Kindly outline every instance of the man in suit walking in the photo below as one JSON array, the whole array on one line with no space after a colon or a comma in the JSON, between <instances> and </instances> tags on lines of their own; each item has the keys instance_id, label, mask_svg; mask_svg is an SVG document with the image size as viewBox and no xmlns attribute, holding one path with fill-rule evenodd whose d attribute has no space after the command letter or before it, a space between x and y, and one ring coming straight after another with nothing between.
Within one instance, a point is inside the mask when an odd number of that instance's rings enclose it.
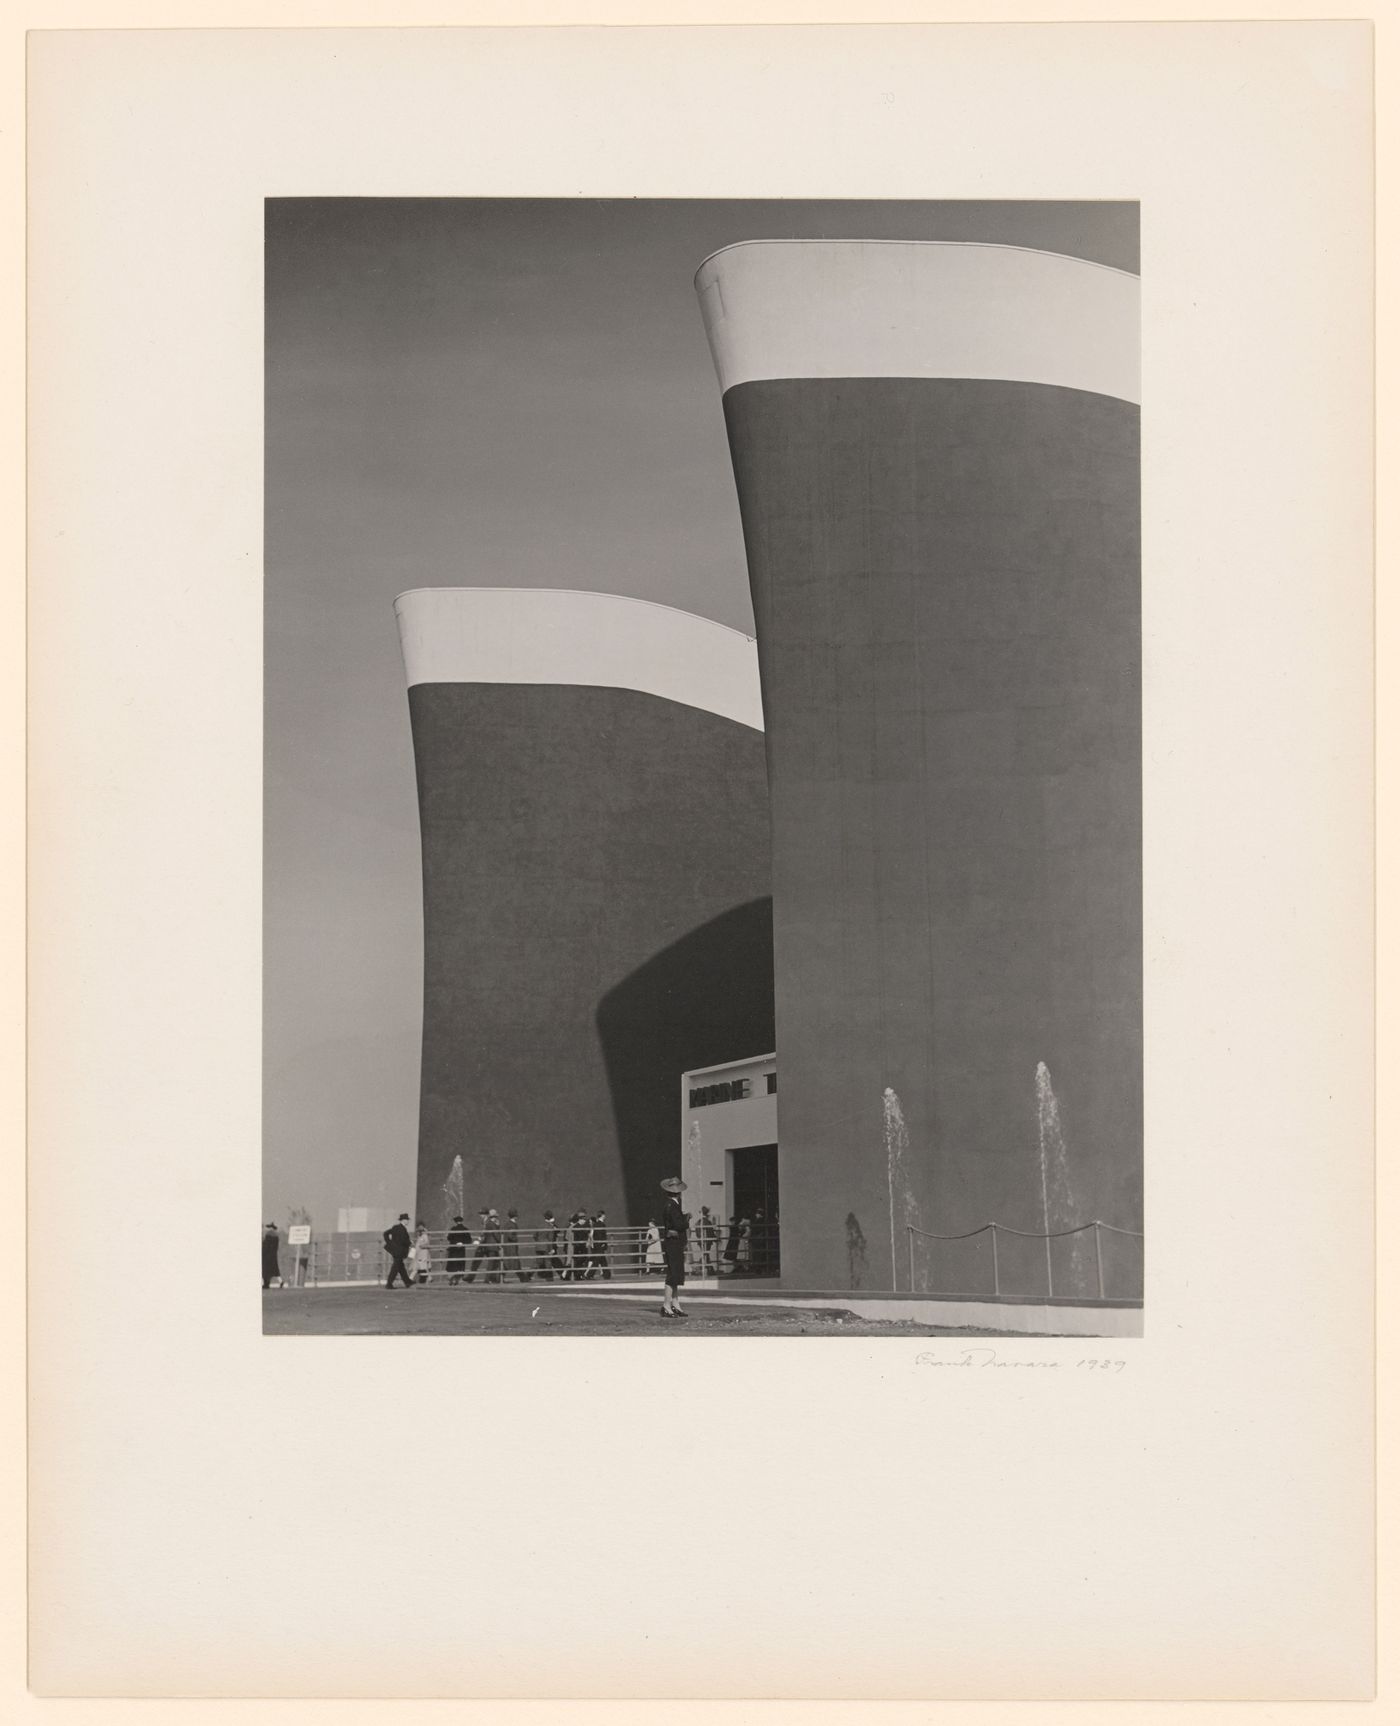
<instances>
[{"instance_id":1,"label":"man in suit walking","mask_svg":"<svg viewBox=\"0 0 1400 1726\"><path fill-rule=\"evenodd\" d=\"M483 1268L486 1283L501 1283L502 1228L498 1213L492 1206L482 1210L477 1248L474 1254L470 1271L466 1279L468 1283L474 1282L479 1267Z\"/></svg>"},{"instance_id":2,"label":"man in suit walking","mask_svg":"<svg viewBox=\"0 0 1400 1726\"><path fill-rule=\"evenodd\" d=\"M544 1227L535 1231L534 1239L538 1269L535 1274L542 1280L553 1280L556 1271L562 1274L565 1267L560 1251L560 1231L551 1208L543 1213Z\"/></svg>"},{"instance_id":3,"label":"man in suit walking","mask_svg":"<svg viewBox=\"0 0 1400 1726\"><path fill-rule=\"evenodd\" d=\"M400 1276L406 1289L413 1287L413 1280L407 1269L407 1259L413 1243L408 1227L408 1213L400 1213L398 1221L389 1229L384 1232L383 1241L392 1261L385 1287L391 1289L395 1286L395 1278Z\"/></svg>"}]
</instances>

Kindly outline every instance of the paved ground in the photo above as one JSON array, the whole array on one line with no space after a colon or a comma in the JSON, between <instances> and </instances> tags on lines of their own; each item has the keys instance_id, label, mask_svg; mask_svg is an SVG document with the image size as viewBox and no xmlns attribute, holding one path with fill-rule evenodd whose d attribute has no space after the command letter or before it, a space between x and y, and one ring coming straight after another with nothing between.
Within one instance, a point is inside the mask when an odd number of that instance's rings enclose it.
<instances>
[{"instance_id":1,"label":"paved ground","mask_svg":"<svg viewBox=\"0 0 1400 1726\"><path fill-rule=\"evenodd\" d=\"M263 1293L264 1334L361 1335L583 1334L598 1335L753 1335L967 1336L996 1333L948 1329L907 1322L880 1322L829 1309L801 1309L745 1302L742 1306L709 1304L701 1293L685 1300L690 1317L683 1322L662 1318L658 1296L650 1292L638 1299L548 1293L543 1290L430 1287L388 1291L380 1287L272 1291Z\"/></svg>"}]
</instances>

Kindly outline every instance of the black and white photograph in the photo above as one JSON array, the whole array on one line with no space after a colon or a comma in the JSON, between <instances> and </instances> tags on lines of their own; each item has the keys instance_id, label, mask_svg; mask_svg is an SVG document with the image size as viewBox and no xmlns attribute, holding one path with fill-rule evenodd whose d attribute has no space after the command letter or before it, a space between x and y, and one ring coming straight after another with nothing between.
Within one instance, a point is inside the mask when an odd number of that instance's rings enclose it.
<instances>
[{"instance_id":1,"label":"black and white photograph","mask_svg":"<svg viewBox=\"0 0 1400 1726\"><path fill-rule=\"evenodd\" d=\"M263 1315L268 1333L1140 1336L1144 1319L1138 206L1124 202L275 198L265 204L266 342Z\"/></svg>"}]
</instances>

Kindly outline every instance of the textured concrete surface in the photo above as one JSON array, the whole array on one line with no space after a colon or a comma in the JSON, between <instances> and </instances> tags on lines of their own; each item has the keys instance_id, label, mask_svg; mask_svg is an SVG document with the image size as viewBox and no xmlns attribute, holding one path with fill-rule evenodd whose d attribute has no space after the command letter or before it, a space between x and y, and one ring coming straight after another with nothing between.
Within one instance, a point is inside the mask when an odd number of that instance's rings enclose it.
<instances>
[{"instance_id":1,"label":"textured concrete surface","mask_svg":"<svg viewBox=\"0 0 1400 1726\"><path fill-rule=\"evenodd\" d=\"M798 1309L752 1305L705 1308L702 1296L687 1299L688 1320L676 1321L661 1317L659 1298L637 1301L593 1300L535 1293L436 1289L277 1291L262 1295L264 1335L457 1335L750 1336L860 1335L867 1336L981 1335L994 1333L937 1327L910 1322L864 1319L836 1310Z\"/></svg>"},{"instance_id":2,"label":"textured concrete surface","mask_svg":"<svg viewBox=\"0 0 1400 1726\"><path fill-rule=\"evenodd\" d=\"M724 396L758 626L772 805L784 1280L797 1287L891 1288L890 1201L880 1095L893 1086L908 1124L914 1214L926 1229L952 1234L993 1220L1031 1231L1042 1226L1036 1067L1046 1062L1058 1101L1067 1156L1049 1178L1052 1227L1100 1219L1130 1230L1141 1227L1141 789L1138 408L1117 399L1053 386L991 381L888 378L750 381ZM972 1248L920 1248L922 1287L990 1288L985 1237ZM1003 1238L1003 1289L1044 1293L1044 1247ZM1089 1294L1094 1266L1087 1244L1055 1247L1057 1290ZM1110 1293L1136 1295L1137 1266L1124 1259ZM895 1256L905 1255L900 1204Z\"/></svg>"},{"instance_id":3,"label":"textured concrete surface","mask_svg":"<svg viewBox=\"0 0 1400 1726\"><path fill-rule=\"evenodd\" d=\"M680 1153L679 1079L682 1071L773 1047L768 807L762 736L743 724L650 695L615 688L425 683L409 690L419 789L423 858L425 975L418 1212L434 1228L447 1222L442 1188L455 1155L463 1156L466 1208L517 1206L528 1229L548 1204L561 1218L578 1207L605 1208L613 1224L644 1223Z\"/></svg>"}]
</instances>

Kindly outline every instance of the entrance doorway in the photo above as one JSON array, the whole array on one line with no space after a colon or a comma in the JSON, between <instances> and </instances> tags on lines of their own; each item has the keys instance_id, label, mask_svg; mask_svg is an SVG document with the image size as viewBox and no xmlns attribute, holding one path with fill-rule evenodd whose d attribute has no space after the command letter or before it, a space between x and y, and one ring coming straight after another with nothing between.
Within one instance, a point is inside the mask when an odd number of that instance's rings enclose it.
<instances>
[{"instance_id":1,"label":"entrance doorway","mask_svg":"<svg viewBox=\"0 0 1400 1726\"><path fill-rule=\"evenodd\" d=\"M734 1269L756 1275L775 1275L779 1272L778 1221L778 1148L776 1144L735 1148L728 1152L730 1213L736 1221L747 1220L749 1233L743 1239Z\"/></svg>"}]
</instances>

